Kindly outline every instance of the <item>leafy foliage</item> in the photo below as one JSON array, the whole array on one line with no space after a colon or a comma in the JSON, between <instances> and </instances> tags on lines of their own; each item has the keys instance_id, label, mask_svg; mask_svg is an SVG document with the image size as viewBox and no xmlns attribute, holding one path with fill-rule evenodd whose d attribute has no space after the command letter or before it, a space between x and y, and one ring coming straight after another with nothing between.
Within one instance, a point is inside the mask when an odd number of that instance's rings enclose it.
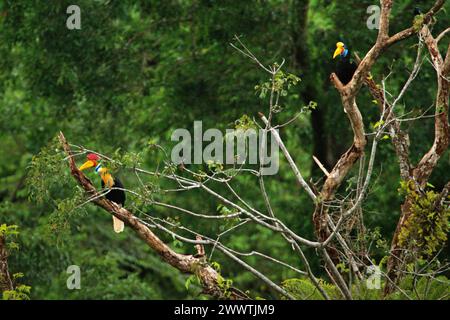
<instances>
[{"instance_id":1,"label":"leafy foliage","mask_svg":"<svg viewBox=\"0 0 450 320\"><path fill-rule=\"evenodd\" d=\"M70 31L65 27L67 1L50 2L17 0L0 2L0 208L0 225L21 225L21 250L16 250L12 240L11 270L22 270L32 291L25 287L8 298L29 296L34 299L104 299L199 298L193 279L189 291L185 286L187 277L168 267L130 232L116 236L110 229L110 216L85 202L85 196L74 183L55 137L61 129L69 141L109 156L114 160L104 162L132 190L147 195L149 202L130 195L127 207L178 224L193 225L201 232L214 236L235 225L238 220L226 218L225 223L203 221L154 206L152 202L163 199L194 211L233 214L234 210L194 192L185 197L164 194L166 186L156 177L139 182L132 171L135 166L167 172L180 172L177 167L165 164L160 145L170 151L170 133L177 128L191 128L193 120L202 120L205 128L253 128L257 112L266 112L272 80L228 45L235 35L242 35L241 39L266 66L285 60L284 71L276 74L274 91L284 99L275 108L273 123L286 123L298 112L305 113L279 132L304 176L317 181L323 176L311 158L314 153L329 169L351 144L351 129L339 105L339 97L328 81L333 67L331 56L336 41L343 40L353 52L365 53L373 43L377 31L365 29L366 8L372 0L354 0L343 6L334 1L165 1L77 1L82 13L82 30ZM368 229L378 231L369 236L376 261L383 259L399 213L399 200L395 188L399 179L394 149L386 142L378 151L375 165L380 167L371 192L363 208ZM295 178L284 159L280 159L280 175L266 180L276 214L293 230L312 239L314 235L310 216L298 212L311 212L312 206L305 194L295 187ZM294 266L299 260L279 237L262 228L246 225L226 238L235 250L266 252ZM390 70L387 82L391 92L399 91L413 62L411 55L416 38L397 44L377 62L372 74L376 82ZM429 226L420 237L423 250L434 251L444 243L444 214L429 216L434 193L416 201L417 214L405 239L419 237L419 222ZM423 114L434 99L435 70L427 63L398 108L399 115ZM255 297L276 298L272 290L216 251L212 258L222 265L223 286L233 285L249 289ZM278 284L284 282L299 298L320 297L306 280L288 282L296 274L250 255L245 261L258 267ZM433 121L424 121L408 130L412 143L411 158L414 163L428 148L433 130ZM414 22L411 16L413 0L396 3L393 9L392 31L421 24L420 17ZM238 175L236 192L257 208L264 210L265 206L254 180ZM362 89L360 106L367 126L378 121L379 115L366 91ZM438 191L446 182L450 160L446 152L430 181ZM73 264L81 266L82 290L68 290L66 268ZM317 277L326 279L321 263L313 252L305 252ZM201 170L233 175L233 171L215 163L208 163ZM443 30L448 24L442 12L435 21L434 30ZM192 246L175 242L177 252L192 253ZM306 2L308 9L305 16L299 12ZM98 177L87 173L98 188ZM440 254L448 259L448 249ZM199 182L206 176L198 172ZM336 290L326 285L331 295Z\"/></svg>"},{"instance_id":2,"label":"leafy foliage","mask_svg":"<svg viewBox=\"0 0 450 320\"><path fill-rule=\"evenodd\" d=\"M407 218L399 235L399 243L402 245L408 244L417 251L420 257L430 257L446 243L449 229L450 206L439 204L441 200L438 193L431 190L423 192L417 191L414 181L402 181L400 188L410 202L411 208L411 215Z\"/></svg>"},{"instance_id":3,"label":"leafy foliage","mask_svg":"<svg viewBox=\"0 0 450 320\"><path fill-rule=\"evenodd\" d=\"M302 300L323 300L324 298L317 288L311 281L310 279L298 279L294 278L283 281L282 285L285 289L297 299ZM320 279L319 283L324 290L331 299L341 299L341 295L336 287Z\"/></svg>"},{"instance_id":4,"label":"leafy foliage","mask_svg":"<svg viewBox=\"0 0 450 320\"><path fill-rule=\"evenodd\" d=\"M392 294L384 297L383 290L384 284L381 280L379 288L373 288L367 286L366 280L357 281L352 284L351 289L353 299L358 300L378 300L382 299L389 300L407 300L411 299L420 300L449 300L448 287L450 284L450 280L444 276L430 277L422 276L418 277L408 276L403 279L399 285L399 290ZM283 282L283 287L297 299L302 300L323 300L324 298L318 291L309 279L288 279ZM334 285L319 281L323 288L331 299L342 299L340 292Z\"/></svg>"},{"instance_id":5,"label":"leafy foliage","mask_svg":"<svg viewBox=\"0 0 450 320\"><path fill-rule=\"evenodd\" d=\"M19 283L20 279L24 277L24 273L13 273L11 279L13 286L13 290L5 290L1 292L3 300L30 300L31 286ZM19 246L16 242L12 240L19 236L18 225L14 225L0 224L0 238L4 239L9 255L14 251L19 251Z\"/></svg>"},{"instance_id":6,"label":"leafy foliage","mask_svg":"<svg viewBox=\"0 0 450 320\"><path fill-rule=\"evenodd\" d=\"M31 291L31 287L29 286L23 285L19 285L13 290L6 290L2 293L3 297L3 300L29 300L30 293Z\"/></svg>"}]
</instances>

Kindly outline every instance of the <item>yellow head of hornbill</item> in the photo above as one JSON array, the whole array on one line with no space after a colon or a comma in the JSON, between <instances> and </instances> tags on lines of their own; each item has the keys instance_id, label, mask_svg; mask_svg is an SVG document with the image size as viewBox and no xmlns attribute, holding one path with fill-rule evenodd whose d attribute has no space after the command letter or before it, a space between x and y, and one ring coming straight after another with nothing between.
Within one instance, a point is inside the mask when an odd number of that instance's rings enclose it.
<instances>
[{"instance_id":1,"label":"yellow head of hornbill","mask_svg":"<svg viewBox=\"0 0 450 320\"><path fill-rule=\"evenodd\" d=\"M104 195L107 199L116 203L121 206L124 206L126 198L124 189L123 185L119 179L114 177L109 173L107 168L103 167L100 163L101 158L96 154L91 153L87 155L87 161L78 169L83 170L90 168L95 168L96 173L100 175L101 179L101 184L102 188L106 188L111 189ZM119 219L113 216L113 225L115 233L121 233L124 229L124 223Z\"/></svg>"},{"instance_id":2,"label":"yellow head of hornbill","mask_svg":"<svg viewBox=\"0 0 450 320\"><path fill-rule=\"evenodd\" d=\"M337 42L336 45L336 50L334 51L333 58L334 59L338 56L335 72L341 82L345 85L350 82L358 66L351 60L350 53L346 46L343 42Z\"/></svg>"}]
</instances>

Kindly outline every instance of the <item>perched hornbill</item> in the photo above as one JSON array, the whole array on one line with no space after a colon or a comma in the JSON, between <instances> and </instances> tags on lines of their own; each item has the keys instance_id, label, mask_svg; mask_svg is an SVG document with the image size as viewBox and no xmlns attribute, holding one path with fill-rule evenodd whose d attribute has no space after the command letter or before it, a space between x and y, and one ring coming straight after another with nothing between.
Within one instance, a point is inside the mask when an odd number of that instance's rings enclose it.
<instances>
[{"instance_id":1,"label":"perched hornbill","mask_svg":"<svg viewBox=\"0 0 450 320\"><path fill-rule=\"evenodd\" d=\"M124 206L126 197L123 185L118 178L113 178L111 174L109 173L107 168L103 167L99 162L101 158L96 154L91 153L87 155L87 160L78 170L84 170L90 168L95 168L96 173L100 175L101 179L101 184L102 188L106 187L111 190L104 195L108 200L112 201L121 206ZM121 233L124 229L124 222L114 216L113 217L113 225L115 233Z\"/></svg>"},{"instance_id":2,"label":"perched hornbill","mask_svg":"<svg viewBox=\"0 0 450 320\"><path fill-rule=\"evenodd\" d=\"M350 57L350 53L346 46L343 42L337 42L336 45L336 49L333 55L334 60L338 55L339 57L337 61L335 72L342 84L345 85L350 82L357 68L357 66Z\"/></svg>"}]
</instances>

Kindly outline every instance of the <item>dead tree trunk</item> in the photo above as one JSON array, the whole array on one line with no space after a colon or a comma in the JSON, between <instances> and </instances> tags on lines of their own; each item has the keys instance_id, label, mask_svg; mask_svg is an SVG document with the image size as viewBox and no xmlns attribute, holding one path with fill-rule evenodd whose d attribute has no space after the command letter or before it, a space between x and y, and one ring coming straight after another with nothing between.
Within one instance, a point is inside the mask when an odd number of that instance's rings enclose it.
<instances>
[{"instance_id":1,"label":"dead tree trunk","mask_svg":"<svg viewBox=\"0 0 450 320\"><path fill-rule=\"evenodd\" d=\"M438 46L438 42L441 37L434 38L429 29L428 25L424 25L420 31L420 35L428 49L433 65L436 71L438 87L435 106L435 136L433 144L429 150L422 158L417 165L410 172L409 180L416 192L420 193L426 185L433 170L436 166L440 158L448 148L449 142L449 129L448 116L449 104L450 82L449 78L450 72L450 44L448 48L445 59L441 56ZM406 255L408 243L400 243L399 237L403 229L407 227L406 223L412 214L413 204L413 199L407 195L404 203L401 208L401 215L395 231L391 246L390 255L387 266L387 272L388 280L385 286L385 295L394 291L396 285L400 279L405 266L411 259ZM444 210L437 206L435 210ZM444 193L448 192L447 187L443 191Z\"/></svg>"},{"instance_id":2,"label":"dead tree trunk","mask_svg":"<svg viewBox=\"0 0 450 320\"><path fill-rule=\"evenodd\" d=\"M440 55L437 44L442 35L434 39L429 30L428 25L436 13L443 7L445 0L437 0L433 6L423 17L420 34L428 48L438 76L438 90L436 102L435 139L433 146L414 169L411 169L408 158L409 146L408 136L402 133L398 122L391 118L396 116L390 113L389 106L384 103L383 92L378 91L368 75L372 67L380 55L389 47L418 33L417 27L412 26L389 37L389 18L393 4L393 0L381 0L381 12L378 36L376 42L359 64L351 81L345 86L341 83L335 74L331 74L331 80L341 96L343 106L352 126L354 137L353 145L340 159L328 176L322 188L318 202L313 217L316 233L320 241L326 238L330 233L328 222L329 216L325 204L334 198L335 193L350 170L358 159L363 155L366 142L363 121L356 102L356 97L362 85L366 82L382 108L386 121L390 120L394 138L393 139L400 165L402 179L412 176L412 180L416 183L419 189L426 184L431 173L449 143L448 114L448 107L449 83L448 76L450 72L450 45L445 60ZM398 266L398 261L394 254L403 251L398 242L399 233L411 210L411 201L407 199L402 207L402 213L392 245L392 255L389 260L388 267L388 274L394 279L389 283L395 283L397 278L394 273ZM336 250L329 246L327 250L335 264L337 261ZM386 285L387 290L391 289L390 285Z\"/></svg>"}]
</instances>

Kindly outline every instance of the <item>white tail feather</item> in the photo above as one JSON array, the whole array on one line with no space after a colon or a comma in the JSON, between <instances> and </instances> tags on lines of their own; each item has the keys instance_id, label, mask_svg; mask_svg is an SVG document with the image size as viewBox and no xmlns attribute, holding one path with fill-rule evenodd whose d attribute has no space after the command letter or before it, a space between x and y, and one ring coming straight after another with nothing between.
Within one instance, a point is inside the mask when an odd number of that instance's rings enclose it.
<instances>
[{"instance_id":1,"label":"white tail feather","mask_svg":"<svg viewBox=\"0 0 450 320\"><path fill-rule=\"evenodd\" d=\"M124 228L124 222L114 216L113 217L113 226L114 230L116 233L120 233L123 232Z\"/></svg>"}]
</instances>

